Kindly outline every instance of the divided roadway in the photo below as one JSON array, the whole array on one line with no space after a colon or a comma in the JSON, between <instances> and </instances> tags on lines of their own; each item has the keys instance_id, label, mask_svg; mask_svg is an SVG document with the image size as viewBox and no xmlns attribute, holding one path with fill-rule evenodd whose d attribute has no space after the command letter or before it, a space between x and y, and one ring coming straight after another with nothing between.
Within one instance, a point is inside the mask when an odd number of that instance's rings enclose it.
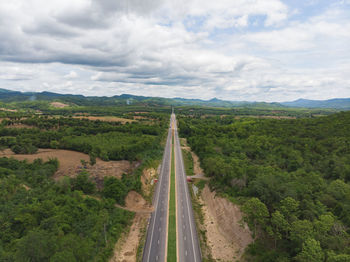
<instances>
[{"instance_id":1,"label":"divided roadway","mask_svg":"<svg viewBox=\"0 0 350 262\"><path fill-rule=\"evenodd\" d=\"M169 129L162 162L160 175L157 183L154 197L153 202L155 209L151 216L148 226L147 234L143 254L142 261L145 262L162 262L166 261L167 249L167 238L168 216L168 210L170 183L171 157L172 127L172 122L170 122L170 127Z\"/></svg>"},{"instance_id":2,"label":"divided roadway","mask_svg":"<svg viewBox=\"0 0 350 262\"><path fill-rule=\"evenodd\" d=\"M169 130L163 158L159 180L156 187L153 203L155 210L152 214L149 222L142 260L144 262L167 262L167 236L169 199L171 160L171 149L172 133L174 133L174 141L176 185L177 242L177 261L182 262L201 262L201 256L198 238L195 223L190 195L187 182L183 161L180 143L177 130L175 114L172 114L171 117Z\"/></svg>"}]
</instances>

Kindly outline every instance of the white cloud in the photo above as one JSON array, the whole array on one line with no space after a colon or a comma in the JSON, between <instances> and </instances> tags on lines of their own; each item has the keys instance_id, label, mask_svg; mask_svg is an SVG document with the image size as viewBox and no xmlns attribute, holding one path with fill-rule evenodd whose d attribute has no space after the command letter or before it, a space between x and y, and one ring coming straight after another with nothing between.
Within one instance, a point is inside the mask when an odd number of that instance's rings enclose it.
<instances>
[{"instance_id":1,"label":"white cloud","mask_svg":"<svg viewBox=\"0 0 350 262\"><path fill-rule=\"evenodd\" d=\"M332 96L330 89L338 96L350 96L348 77L350 60L350 20L347 9L342 10L343 5L331 5L327 11L302 20L289 20L291 9L280 0L222 0L218 1L196 0L79 0L73 1L13 0L0 3L0 87L26 91L31 90L41 91L46 90L64 93L81 93L89 95L111 95L125 93L160 96L175 96L207 98L217 97L235 100L289 100L301 97L326 98Z\"/></svg>"}]
</instances>

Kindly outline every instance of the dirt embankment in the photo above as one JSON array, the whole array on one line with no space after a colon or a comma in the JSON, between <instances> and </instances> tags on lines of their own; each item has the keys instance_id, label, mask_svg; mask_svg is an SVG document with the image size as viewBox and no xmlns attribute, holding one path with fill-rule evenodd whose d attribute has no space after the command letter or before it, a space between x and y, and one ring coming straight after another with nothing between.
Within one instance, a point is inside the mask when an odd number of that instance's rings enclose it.
<instances>
[{"instance_id":1,"label":"dirt embankment","mask_svg":"<svg viewBox=\"0 0 350 262\"><path fill-rule=\"evenodd\" d=\"M131 211L136 212L135 216L132 222L129 232L122 237L117 243L115 247L114 254L110 262L136 262L137 251L140 241L144 234L148 219L153 209L146 201L141 195L134 191L130 191L125 200L125 209Z\"/></svg>"},{"instance_id":2,"label":"dirt embankment","mask_svg":"<svg viewBox=\"0 0 350 262\"><path fill-rule=\"evenodd\" d=\"M129 233L123 236L117 243L115 248L113 257L110 260L110 262L136 262L137 251L141 238L143 234L143 230L146 226L148 219L148 215L144 214L136 213L131 226Z\"/></svg>"},{"instance_id":3,"label":"dirt embankment","mask_svg":"<svg viewBox=\"0 0 350 262\"><path fill-rule=\"evenodd\" d=\"M238 206L224 198L216 196L215 192L211 192L207 184L200 195L199 200L202 205L202 209L204 222L202 226L204 227L206 233L207 245L214 260L223 261L238 261L242 256L246 247L252 242L251 232L247 226L241 227L242 214Z\"/></svg>"},{"instance_id":4,"label":"dirt embankment","mask_svg":"<svg viewBox=\"0 0 350 262\"><path fill-rule=\"evenodd\" d=\"M143 169L143 173L141 177L142 189L145 196L150 196L150 195L152 192L153 181L156 177L157 173L156 169L153 168Z\"/></svg>"},{"instance_id":5,"label":"dirt embankment","mask_svg":"<svg viewBox=\"0 0 350 262\"><path fill-rule=\"evenodd\" d=\"M14 154L10 149L6 149L0 152L0 157L12 157L19 160L27 160L31 162L38 158L42 158L45 162L51 158L57 158L60 165L58 171L55 173L54 178L56 180L63 176L67 176L72 177L76 176L82 169L81 159L89 163L89 155L82 153L68 150L54 149L39 149L37 153L33 154ZM111 176L119 178L125 173L129 174L138 166L139 162L130 162L125 160L119 161L104 161L98 158L94 166L87 165L86 168L90 175L96 182L98 187L100 187L102 183L105 176Z\"/></svg>"},{"instance_id":6,"label":"dirt embankment","mask_svg":"<svg viewBox=\"0 0 350 262\"><path fill-rule=\"evenodd\" d=\"M193 166L194 178L207 179L209 179L208 178L204 176L204 174L203 169L200 167L200 163L199 158L194 152L193 153L191 149L187 144L187 142L185 138L181 138L181 144L184 146L181 146L182 149L187 151L190 152L193 160Z\"/></svg>"}]
</instances>

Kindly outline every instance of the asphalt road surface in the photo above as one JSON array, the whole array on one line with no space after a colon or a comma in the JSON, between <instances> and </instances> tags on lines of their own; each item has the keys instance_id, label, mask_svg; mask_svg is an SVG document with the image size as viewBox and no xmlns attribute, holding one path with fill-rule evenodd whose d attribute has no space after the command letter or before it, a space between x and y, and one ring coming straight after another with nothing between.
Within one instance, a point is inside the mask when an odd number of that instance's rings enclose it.
<instances>
[{"instance_id":1,"label":"asphalt road surface","mask_svg":"<svg viewBox=\"0 0 350 262\"><path fill-rule=\"evenodd\" d=\"M190 195L187 183L179 139L177 131L175 114L172 114L165 148L163 158L159 180L156 187L153 203L155 210L152 214L149 222L142 260L144 262L166 262L168 215L168 210L170 183L171 157L171 147L172 133L174 133L175 159L176 188L177 240L177 261L182 262L201 262L201 256L198 238L195 223Z\"/></svg>"},{"instance_id":2,"label":"asphalt road surface","mask_svg":"<svg viewBox=\"0 0 350 262\"><path fill-rule=\"evenodd\" d=\"M178 261L183 262L201 262L201 254L200 250L198 237L196 229L191 200L184 167L182 154L181 147L178 135L176 124L175 123L174 133L175 137L174 141L175 151L175 162L176 184L177 217L177 239L178 257ZM175 120L175 115L173 117Z\"/></svg>"},{"instance_id":3,"label":"asphalt road surface","mask_svg":"<svg viewBox=\"0 0 350 262\"><path fill-rule=\"evenodd\" d=\"M148 227L146 240L144 248L142 262L156 262L158 261L163 262L166 260L167 238L168 216L169 189L170 184L171 150L172 130L170 125L166 144L163 157L159 179L157 183L154 197L153 201L153 205L155 209L150 218Z\"/></svg>"}]
</instances>

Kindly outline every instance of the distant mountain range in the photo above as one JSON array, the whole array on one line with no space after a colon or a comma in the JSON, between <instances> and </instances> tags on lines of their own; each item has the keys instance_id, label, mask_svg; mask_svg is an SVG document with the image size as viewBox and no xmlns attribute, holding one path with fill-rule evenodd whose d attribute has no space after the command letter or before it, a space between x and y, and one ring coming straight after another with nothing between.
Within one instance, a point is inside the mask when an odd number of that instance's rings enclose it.
<instances>
[{"instance_id":1,"label":"distant mountain range","mask_svg":"<svg viewBox=\"0 0 350 262\"><path fill-rule=\"evenodd\" d=\"M302 108L329 108L343 110L350 110L350 98L344 98L325 100L314 100L300 99L290 102L273 103L261 102L235 101L227 101L214 98L210 100L175 98L149 97L143 96L138 96L127 94L118 95L110 97L89 96L66 94L61 94L49 92L25 92L13 91L5 89L0 89L0 102L19 102L40 100L49 101L57 100L82 106L95 105L146 105L160 105L187 106L231 107L244 107L267 108L283 108L287 107Z\"/></svg>"},{"instance_id":2,"label":"distant mountain range","mask_svg":"<svg viewBox=\"0 0 350 262\"><path fill-rule=\"evenodd\" d=\"M285 102L281 103L282 105L290 107L314 108L329 108L340 109L349 110L350 108L350 98L335 98L337 99L321 100L315 100L299 99L295 101L289 102Z\"/></svg>"}]
</instances>

